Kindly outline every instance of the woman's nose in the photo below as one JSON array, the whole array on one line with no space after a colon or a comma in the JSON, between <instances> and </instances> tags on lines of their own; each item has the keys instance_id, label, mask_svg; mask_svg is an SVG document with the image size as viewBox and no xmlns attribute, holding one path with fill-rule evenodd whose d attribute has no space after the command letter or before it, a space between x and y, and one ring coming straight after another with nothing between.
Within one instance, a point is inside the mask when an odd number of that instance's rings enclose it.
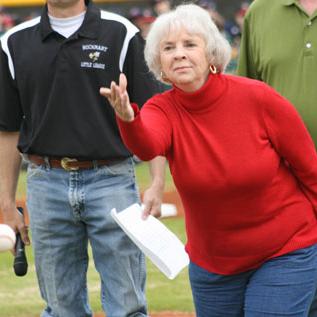
<instances>
[{"instance_id":1,"label":"woman's nose","mask_svg":"<svg viewBox=\"0 0 317 317\"><path fill-rule=\"evenodd\" d=\"M181 48L177 48L175 51L175 53L174 58L177 59L185 59L186 57L186 55L183 49Z\"/></svg>"}]
</instances>

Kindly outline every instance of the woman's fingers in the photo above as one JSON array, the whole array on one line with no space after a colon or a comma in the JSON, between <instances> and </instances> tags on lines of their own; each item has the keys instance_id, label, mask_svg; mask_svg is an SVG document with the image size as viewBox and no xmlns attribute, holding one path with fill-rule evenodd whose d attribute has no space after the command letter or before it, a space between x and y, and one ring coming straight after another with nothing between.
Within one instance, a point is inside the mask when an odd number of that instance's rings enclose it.
<instances>
[{"instance_id":1,"label":"woman's fingers","mask_svg":"<svg viewBox=\"0 0 317 317\"><path fill-rule=\"evenodd\" d=\"M122 94L126 92L127 88L127 81L126 77L122 72L119 77L119 86Z\"/></svg>"},{"instance_id":2,"label":"woman's fingers","mask_svg":"<svg viewBox=\"0 0 317 317\"><path fill-rule=\"evenodd\" d=\"M127 109L128 107L129 106L130 106L128 95L129 94L125 93L121 95L121 99L122 105L124 105Z\"/></svg>"},{"instance_id":3,"label":"woman's fingers","mask_svg":"<svg viewBox=\"0 0 317 317\"><path fill-rule=\"evenodd\" d=\"M114 103L116 100L116 94L115 90L116 86L115 82L112 81L110 86L111 92L111 99Z\"/></svg>"},{"instance_id":4,"label":"woman's fingers","mask_svg":"<svg viewBox=\"0 0 317 317\"><path fill-rule=\"evenodd\" d=\"M118 99L118 95L115 83L111 83L110 88L102 87L100 89L100 94L108 99L109 102L113 108L117 109L119 105L120 101Z\"/></svg>"},{"instance_id":5,"label":"woman's fingers","mask_svg":"<svg viewBox=\"0 0 317 317\"><path fill-rule=\"evenodd\" d=\"M108 98L109 98L111 94L111 90L110 89L105 87L101 87L100 90L100 94L105 97Z\"/></svg>"},{"instance_id":6,"label":"woman's fingers","mask_svg":"<svg viewBox=\"0 0 317 317\"><path fill-rule=\"evenodd\" d=\"M127 93L127 81L126 76L122 73L121 72L119 79L119 85L117 85L113 80L111 83L109 88L104 87L100 88L100 92L101 94L111 100L108 101L116 102L119 98L120 99L123 94Z\"/></svg>"}]
</instances>

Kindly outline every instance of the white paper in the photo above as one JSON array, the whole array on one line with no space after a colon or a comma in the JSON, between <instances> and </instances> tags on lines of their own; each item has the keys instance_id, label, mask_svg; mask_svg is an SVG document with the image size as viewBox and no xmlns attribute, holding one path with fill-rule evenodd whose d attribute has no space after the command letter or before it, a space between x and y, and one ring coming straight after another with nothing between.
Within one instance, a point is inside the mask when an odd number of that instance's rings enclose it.
<instances>
[{"instance_id":1,"label":"white paper","mask_svg":"<svg viewBox=\"0 0 317 317\"><path fill-rule=\"evenodd\" d=\"M149 216L146 220L141 219L142 211L141 205L133 204L121 212L117 212L115 208L111 210L111 214L114 219L123 230L130 238L159 269L170 279L174 279L182 269L186 267L189 263L189 259L183 244L174 233L169 230L166 226L153 216Z\"/></svg>"}]
</instances>

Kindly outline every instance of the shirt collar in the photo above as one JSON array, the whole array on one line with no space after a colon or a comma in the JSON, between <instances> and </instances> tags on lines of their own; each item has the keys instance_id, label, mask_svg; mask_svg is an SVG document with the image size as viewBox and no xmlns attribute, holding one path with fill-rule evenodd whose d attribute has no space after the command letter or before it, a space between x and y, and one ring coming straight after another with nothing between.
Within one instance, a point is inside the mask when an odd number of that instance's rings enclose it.
<instances>
[{"instance_id":1,"label":"shirt collar","mask_svg":"<svg viewBox=\"0 0 317 317\"><path fill-rule=\"evenodd\" d=\"M90 0L85 0L86 5L87 9L83 23L79 29L76 34L86 38L94 39L98 38L99 33L101 28L100 11ZM42 38L43 42L50 34L54 33L54 31L51 27L47 11L47 6L46 4L42 12L40 25Z\"/></svg>"}]
</instances>

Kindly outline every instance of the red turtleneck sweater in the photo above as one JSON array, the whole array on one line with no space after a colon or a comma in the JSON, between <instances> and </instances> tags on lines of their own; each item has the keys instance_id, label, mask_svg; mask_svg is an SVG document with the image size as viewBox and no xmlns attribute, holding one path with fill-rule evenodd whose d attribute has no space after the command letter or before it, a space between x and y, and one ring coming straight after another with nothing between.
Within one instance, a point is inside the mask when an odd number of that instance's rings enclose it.
<instances>
[{"instance_id":1,"label":"red turtleneck sweater","mask_svg":"<svg viewBox=\"0 0 317 317\"><path fill-rule=\"evenodd\" d=\"M146 103L140 112L135 108L136 118L129 124L118 119L120 131L125 143L131 151L144 160L149 160L160 154L167 157L175 184L180 194L185 210L187 236L188 240L186 248L192 261L198 265L212 272L223 274L234 274L255 268L268 259L317 243L316 215L317 211L317 155L312 141L299 116L292 105L264 83L240 77L219 74L210 76L204 86L194 93L186 93L176 88L155 96Z\"/></svg>"}]
</instances>

